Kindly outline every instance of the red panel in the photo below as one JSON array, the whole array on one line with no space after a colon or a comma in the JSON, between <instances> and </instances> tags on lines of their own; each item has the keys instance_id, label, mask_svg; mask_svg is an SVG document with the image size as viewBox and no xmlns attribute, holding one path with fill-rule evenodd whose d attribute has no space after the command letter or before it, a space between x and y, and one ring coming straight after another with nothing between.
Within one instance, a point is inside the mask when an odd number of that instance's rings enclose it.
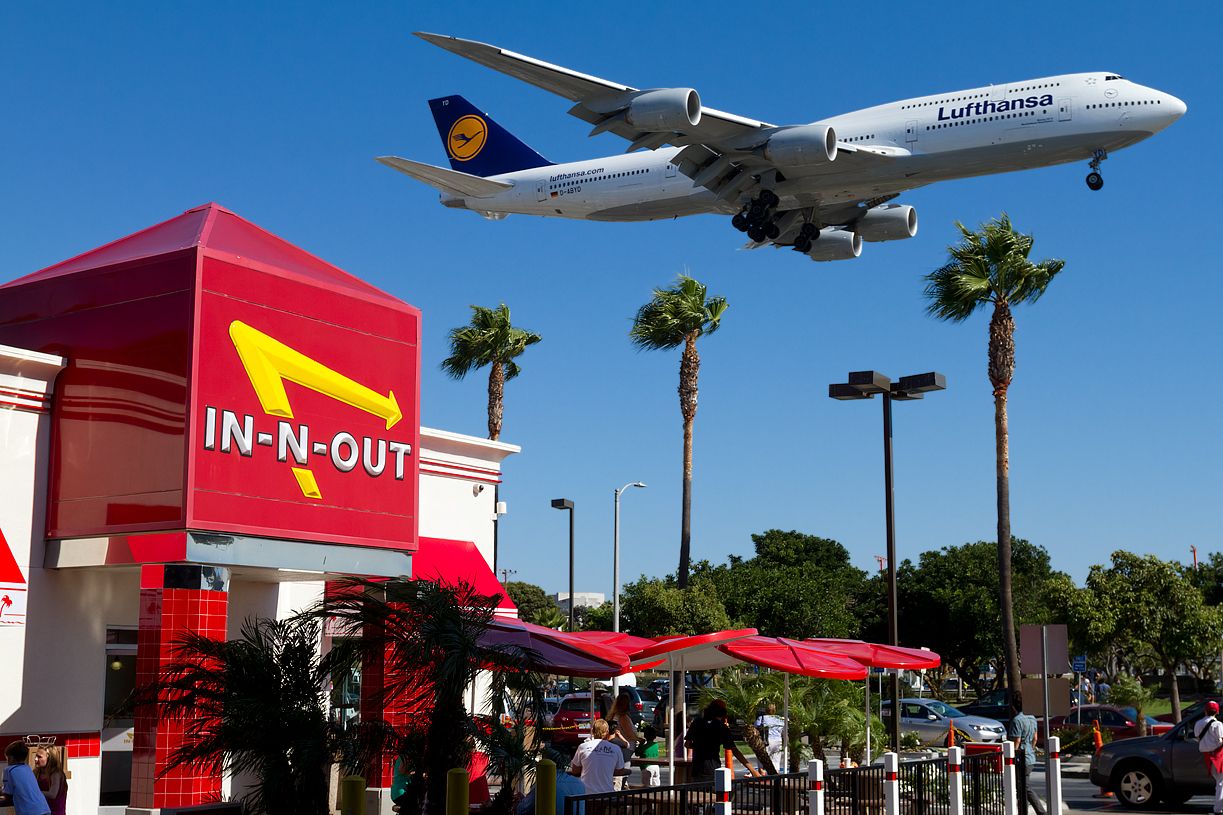
<instances>
[{"instance_id":1,"label":"red panel","mask_svg":"<svg viewBox=\"0 0 1223 815\"><path fill-rule=\"evenodd\" d=\"M516 611L517 607L505 594L502 586L497 580L490 567L473 542L422 537L419 541L419 547L412 557L412 578L430 580L452 584L460 580L472 585L481 593L497 597L499 612L506 610Z\"/></svg>"},{"instance_id":2,"label":"red panel","mask_svg":"<svg viewBox=\"0 0 1223 815\"><path fill-rule=\"evenodd\" d=\"M190 456L191 492L188 527L261 535L412 549L415 542L419 430L417 369L419 320L414 311L399 310L293 281L279 280L273 308L238 298L266 285L270 276L206 258L208 288L200 297ZM277 415L265 411L256 382L244 366L230 331L235 322L251 327L270 342L281 344L331 372L330 385L282 380L277 363L270 378L283 386L288 406ZM393 392L403 417L388 430L388 415L345 402L352 387L383 397ZM288 447L280 460L282 429L298 440L304 428L306 442L305 465L298 463ZM320 497L306 496L292 470L308 469L316 481ZM245 433L249 416L249 454L237 436ZM226 410L238 425L226 434ZM328 321L302 314L329 315Z\"/></svg>"},{"instance_id":3,"label":"red panel","mask_svg":"<svg viewBox=\"0 0 1223 815\"><path fill-rule=\"evenodd\" d=\"M53 739L53 745L64 747L67 759L90 758L98 758L101 754L101 735L99 731L76 733L42 733L36 734L43 739ZM22 733L20 734L0 734L0 744L7 745L13 741L21 740L32 734Z\"/></svg>"}]
</instances>

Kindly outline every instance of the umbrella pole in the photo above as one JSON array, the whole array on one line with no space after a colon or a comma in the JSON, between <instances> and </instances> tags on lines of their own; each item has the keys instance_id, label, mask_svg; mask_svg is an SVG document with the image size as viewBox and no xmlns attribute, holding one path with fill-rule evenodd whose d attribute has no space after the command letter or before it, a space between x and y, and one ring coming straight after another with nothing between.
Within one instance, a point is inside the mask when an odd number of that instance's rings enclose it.
<instances>
[{"instance_id":1,"label":"umbrella pole","mask_svg":"<svg viewBox=\"0 0 1223 815\"><path fill-rule=\"evenodd\" d=\"M675 729L675 711L676 697L674 685L674 677L675 677L673 660L668 657L668 673L671 678L670 698L668 706L668 785L675 786L674 764L676 736Z\"/></svg>"},{"instance_id":2,"label":"umbrella pole","mask_svg":"<svg viewBox=\"0 0 1223 815\"><path fill-rule=\"evenodd\" d=\"M788 772L789 762L789 734L790 708L790 686L789 673L785 673L783 703L783 747L782 756L783 768L777 768L778 772L783 774Z\"/></svg>"},{"instance_id":3,"label":"umbrella pole","mask_svg":"<svg viewBox=\"0 0 1223 815\"><path fill-rule=\"evenodd\" d=\"M865 760L866 766L870 764L872 759L871 752L871 714L870 691L870 673L868 669L865 685L865 723L866 727L865 740Z\"/></svg>"}]
</instances>

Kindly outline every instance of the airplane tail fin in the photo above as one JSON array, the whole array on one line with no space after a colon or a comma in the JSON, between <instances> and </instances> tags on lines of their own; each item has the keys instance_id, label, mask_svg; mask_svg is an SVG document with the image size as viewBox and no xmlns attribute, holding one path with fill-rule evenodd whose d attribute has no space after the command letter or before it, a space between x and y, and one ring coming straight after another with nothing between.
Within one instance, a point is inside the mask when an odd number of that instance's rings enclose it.
<instances>
[{"instance_id":1,"label":"airplane tail fin","mask_svg":"<svg viewBox=\"0 0 1223 815\"><path fill-rule=\"evenodd\" d=\"M452 167L455 171L485 177L553 164L510 133L459 94L430 100L429 105Z\"/></svg>"}]
</instances>

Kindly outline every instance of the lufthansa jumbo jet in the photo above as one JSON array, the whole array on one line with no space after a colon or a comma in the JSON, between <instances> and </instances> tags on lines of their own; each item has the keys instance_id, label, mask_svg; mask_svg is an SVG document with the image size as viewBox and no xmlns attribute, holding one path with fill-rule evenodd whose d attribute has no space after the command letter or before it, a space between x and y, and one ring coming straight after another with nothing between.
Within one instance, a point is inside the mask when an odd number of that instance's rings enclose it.
<instances>
[{"instance_id":1,"label":"lufthansa jumbo jet","mask_svg":"<svg viewBox=\"0 0 1223 815\"><path fill-rule=\"evenodd\" d=\"M1088 160L1087 186L1096 191L1104 185L1099 166L1109 153L1139 142L1168 127L1187 111L1181 99L1106 72L1068 74L907 99L803 124L779 126L705 107L693 88L634 89L479 42L418 32L425 41L575 102L568 112L592 125L590 136L609 131L630 141L625 154L562 164L551 163L458 95L429 101L452 170L391 156L376 159L439 190L443 206L473 210L495 220L512 213L606 221L642 221L708 213L728 215L733 226L750 237L750 246L786 246L820 261L858 258L863 242L905 239L917 234L917 216L914 207L890 202L902 192L940 181Z\"/></svg>"}]
</instances>

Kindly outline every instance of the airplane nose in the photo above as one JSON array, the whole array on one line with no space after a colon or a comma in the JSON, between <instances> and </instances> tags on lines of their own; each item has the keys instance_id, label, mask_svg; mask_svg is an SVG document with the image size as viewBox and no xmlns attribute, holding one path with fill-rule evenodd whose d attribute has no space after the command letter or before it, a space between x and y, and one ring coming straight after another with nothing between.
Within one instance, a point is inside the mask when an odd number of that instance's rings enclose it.
<instances>
[{"instance_id":1,"label":"airplane nose","mask_svg":"<svg viewBox=\"0 0 1223 815\"><path fill-rule=\"evenodd\" d=\"M1178 98L1169 94L1165 94L1164 103L1167 114L1171 116L1173 120L1178 119L1187 112L1187 106L1185 102Z\"/></svg>"}]
</instances>

